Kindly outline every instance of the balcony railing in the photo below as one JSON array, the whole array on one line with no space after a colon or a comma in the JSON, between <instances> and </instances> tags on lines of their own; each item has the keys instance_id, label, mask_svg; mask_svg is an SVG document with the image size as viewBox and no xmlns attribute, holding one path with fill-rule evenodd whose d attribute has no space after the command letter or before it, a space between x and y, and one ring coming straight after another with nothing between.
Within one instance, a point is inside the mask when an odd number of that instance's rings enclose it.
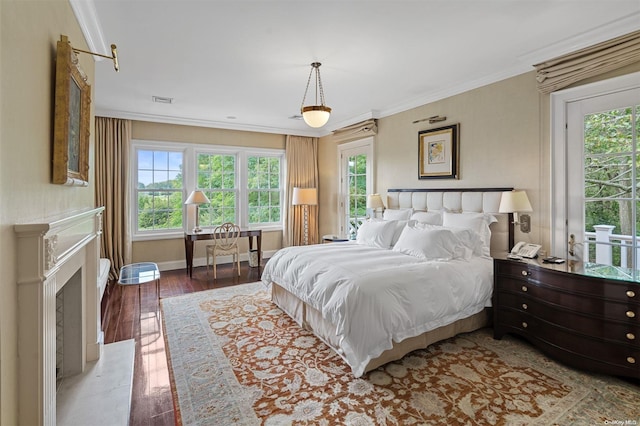
<instances>
[{"instance_id":1,"label":"balcony railing","mask_svg":"<svg viewBox=\"0 0 640 426\"><path fill-rule=\"evenodd\" d=\"M601 265L618 266L625 268L632 268L632 261L633 249L632 245L633 237L629 235L612 234L614 226L608 225L594 225L595 232L585 232L583 260L586 262L596 263ZM640 266L640 247L635 249L635 264ZM614 254L614 249L620 249L619 260ZM595 248L595 253L592 254L591 249L592 244Z\"/></svg>"},{"instance_id":2,"label":"balcony railing","mask_svg":"<svg viewBox=\"0 0 640 426\"><path fill-rule=\"evenodd\" d=\"M347 217L347 230L346 235L349 240L356 240L357 232L362 223L366 221L367 217Z\"/></svg>"}]
</instances>

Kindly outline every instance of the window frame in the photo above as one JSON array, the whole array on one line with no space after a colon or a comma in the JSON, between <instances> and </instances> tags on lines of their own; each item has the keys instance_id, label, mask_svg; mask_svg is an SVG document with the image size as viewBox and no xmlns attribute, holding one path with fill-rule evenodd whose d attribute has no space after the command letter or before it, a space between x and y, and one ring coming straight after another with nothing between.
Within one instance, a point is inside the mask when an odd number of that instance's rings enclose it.
<instances>
[{"instance_id":1,"label":"window frame","mask_svg":"<svg viewBox=\"0 0 640 426\"><path fill-rule=\"evenodd\" d=\"M251 228L272 229L277 228L282 229L284 225L284 197L286 185L285 182L285 154L284 150L280 150L280 152L268 152L251 150L247 150L245 153L244 164L247 166L243 168L244 176L244 186L246 203L244 205L247 224ZM248 180L248 164L249 157L276 158L280 158L279 190L280 222L262 222L249 225L249 192L253 189L249 189Z\"/></svg>"},{"instance_id":2,"label":"window frame","mask_svg":"<svg viewBox=\"0 0 640 426\"><path fill-rule=\"evenodd\" d=\"M138 151L151 151L178 152L182 153L182 172L183 176L182 195L182 199L185 200L185 182L186 152L184 148L177 145L164 145L160 142L152 144L147 141L132 141L131 151L130 172L131 179L130 188L131 195L129 212L132 241L141 240L164 239L173 237L174 235L183 234L185 219L185 210L183 204L183 225L181 229L143 230L138 230L138 181L137 177L138 171Z\"/></svg>"},{"instance_id":3,"label":"window frame","mask_svg":"<svg viewBox=\"0 0 640 426\"><path fill-rule=\"evenodd\" d=\"M206 144L198 144L182 142L132 139L130 154L131 195L130 199L131 205L128 213L131 230L132 241L158 240L162 239L183 238L185 231L195 222L195 218L189 218L183 201L183 221L182 228L178 230L146 231L138 231L137 192L138 150L174 151L183 153L183 199L184 201L192 190L197 189L197 154L209 154L236 155L236 222L240 227L248 229L260 229L264 231L282 230L284 225L283 219L285 214L281 211L280 223L269 223L249 224L248 211L248 157L253 156L280 158L280 206L284 201L286 170L285 150L277 148L267 148ZM202 224L204 228L210 225Z\"/></svg>"}]
</instances>

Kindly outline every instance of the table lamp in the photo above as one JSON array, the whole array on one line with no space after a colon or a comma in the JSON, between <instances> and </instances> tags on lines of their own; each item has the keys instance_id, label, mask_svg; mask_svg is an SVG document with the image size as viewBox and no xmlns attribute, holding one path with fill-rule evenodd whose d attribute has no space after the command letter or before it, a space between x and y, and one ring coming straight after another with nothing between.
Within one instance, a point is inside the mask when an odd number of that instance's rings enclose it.
<instances>
[{"instance_id":1,"label":"table lamp","mask_svg":"<svg viewBox=\"0 0 640 426\"><path fill-rule=\"evenodd\" d=\"M197 190L193 190L187 199L184 204L187 205L192 204L196 205L196 215L195 226L193 230L194 233L198 233L203 230L199 227L199 205L204 204L210 203L210 201L203 191Z\"/></svg>"},{"instance_id":2,"label":"table lamp","mask_svg":"<svg viewBox=\"0 0 640 426\"><path fill-rule=\"evenodd\" d=\"M380 208L384 211L385 206L380 195L380 194L375 193L373 194L369 194L367 197L366 204L366 208L372 209L374 218L377 217L377 212Z\"/></svg>"}]
</instances>

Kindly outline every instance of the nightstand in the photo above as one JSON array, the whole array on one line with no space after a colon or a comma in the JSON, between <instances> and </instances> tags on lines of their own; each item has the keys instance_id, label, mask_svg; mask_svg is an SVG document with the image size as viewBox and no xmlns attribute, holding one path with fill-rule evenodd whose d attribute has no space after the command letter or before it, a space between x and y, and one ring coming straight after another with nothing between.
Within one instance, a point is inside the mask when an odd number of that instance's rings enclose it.
<instances>
[{"instance_id":1,"label":"nightstand","mask_svg":"<svg viewBox=\"0 0 640 426\"><path fill-rule=\"evenodd\" d=\"M569 261L564 264L545 264L540 260L508 260L506 256L494 256L494 288L493 299L494 321L494 338L499 339L506 333L518 334L552 357L574 367L607 374L640 378L640 286L638 282L594 276L593 264L586 267L581 263Z\"/></svg>"}]
</instances>

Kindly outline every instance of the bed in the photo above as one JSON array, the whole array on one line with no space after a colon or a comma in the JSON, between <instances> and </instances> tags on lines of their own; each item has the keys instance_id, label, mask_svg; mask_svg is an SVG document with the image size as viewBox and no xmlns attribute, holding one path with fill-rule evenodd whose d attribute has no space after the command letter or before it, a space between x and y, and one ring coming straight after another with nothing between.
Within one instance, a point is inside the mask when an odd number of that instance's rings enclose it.
<instances>
[{"instance_id":1,"label":"bed","mask_svg":"<svg viewBox=\"0 0 640 426\"><path fill-rule=\"evenodd\" d=\"M261 281L271 287L272 301L304 328L310 330L340 355L347 363L356 377L416 350L460 333L473 331L488 325L493 281L493 266L490 251L506 251L513 243L513 227L511 215L498 213L501 193L512 188L480 188L470 189L390 189L387 195L387 208L384 219L374 219L361 226L357 241L341 242L284 248L273 255L264 268Z\"/></svg>"}]
</instances>

